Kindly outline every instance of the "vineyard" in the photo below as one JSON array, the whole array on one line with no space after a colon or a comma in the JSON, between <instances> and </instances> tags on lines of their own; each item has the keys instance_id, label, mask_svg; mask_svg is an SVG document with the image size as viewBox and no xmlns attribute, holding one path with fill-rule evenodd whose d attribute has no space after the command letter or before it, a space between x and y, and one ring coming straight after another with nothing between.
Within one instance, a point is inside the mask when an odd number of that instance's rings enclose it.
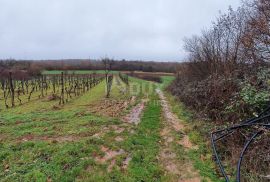
<instances>
[{"instance_id":1,"label":"vineyard","mask_svg":"<svg viewBox=\"0 0 270 182\"><path fill-rule=\"evenodd\" d=\"M215 156L213 160L209 138L205 137L214 126L203 123L195 118L182 106L178 102L166 89L173 81L175 77L157 73L138 74L133 76L128 72L114 72L108 71L90 72L57 71L47 72L37 76L32 76L9 72L1 77L0 140L0 154L1 166L0 179L4 181L14 181L23 179L23 181L80 181L134 181L141 180L151 181L154 177L162 181L178 181L178 179L197 181L222 181L221 174L228 180L228 175L234 173L222 157L227 155L223 145L240 132L244 135L251 137L243 150L237 166L237 181L246 176L245 170L247 162L244 157L249 157L248 148L256 137L260 139L265 135L268 124L264 124L268 117L267 113L246 121L239 125L213 132L211 140ZM214 162L218 162L222 173L219 172ZM267 171L267 162L260 164ZM265 179L258 176L257 179Z\"/></svg>"},{"instance_id":2,"label":"vineyard","mask_svg":"<svg viewBox=\"0 0 270 182\"><path fill-rule=\"evenodd\" d=\"M18 77L17 73L8 73L5 77L1 77L0 143L0 177L1 181L99 181L136 181L140 180L149 181L156 179L163 181L177 181L177 179L188 179L198 181L209 178L215 180L214 171L201 177L197 170L202 170L192 165L197 159L188 156L189 151L195 150L185 143L190 142L184 129L179 129L185 126L172 111L163 92L175 77L170 76L156 75L162 79L161 83L144 80L129 76L125 73L105 71L96 73L90 72L80 73L52 71L54 72L45 72L38 76L22 76ZM178 166L176 171L172 170L174 165ZM179 139L181 144L176 144ZM169 134L164 130L170 130ZM180 167L183 165L189 168ZM178 132L182 132L181 137ZM172 142L170 138L175 138ZM185 158L180 160L181 156Z\"/></svg>"},{"instance_id":3,"label":"vineyard","mask_svg":"<svg viewBox=\"0 0 270 182\"><path fill-rule=\"evenodd\" d=\"M226 182L270 182L270 0L235 0L219 1L215 0L203 1L194 0L150 1L67 1L63 0L51 1L42 0L38 1L0 0L0 21L2 25L0 35L0 182Z\"/></svg>"},{"instance_id":4,"label":"vineyard","mask_svg":"<svg viewBox=\"0 0 270 182\"><path fill-rule=\"evenodd\" d=\"M46 97L50 100L59 100L59 105L62 105L76 97L80 96L94 87L102 81L105 77L101 74L86 74L80 75L76 74L64 74L63 72L59 75L43 75L35 77L14 77L12 71L6 76L1 78L1 90L0 101L2 101L1 106L8 108L17 106L31 101L32 100L40 99ZM113 80L110 76L110 82Z\"/></svg>"}]
</instances>

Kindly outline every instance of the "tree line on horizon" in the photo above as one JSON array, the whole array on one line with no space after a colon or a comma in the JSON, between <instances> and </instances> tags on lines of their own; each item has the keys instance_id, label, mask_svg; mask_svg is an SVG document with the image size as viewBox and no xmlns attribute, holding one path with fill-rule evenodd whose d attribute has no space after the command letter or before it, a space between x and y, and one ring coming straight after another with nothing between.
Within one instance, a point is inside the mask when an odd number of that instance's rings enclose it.
<instances>
[{"instance_id":1,"label":"tree line on horizon","mask_svg":"<svg viewBox=\"0 0 270 182\"><path fill-rule=\"evenodd\" d=\"M76 59L62 60L46 60L40 61L36 60L19 60L9 59L7 60L0 60L0 74L11 70L15 72L19 72L22 71L26 72L30 74L37 74L44 70L64 70L62 71L69 70L104 70L104 65L102 61L103 59L97 60ZM160 72L175 73L177 69L181 63L177 62L165 62L143 61L136 61L120 60L116 60L108 58L103 58L108 59L113 62L111 70L122 71L132 71L155 72Z\"/></svg>"}]
</instances>

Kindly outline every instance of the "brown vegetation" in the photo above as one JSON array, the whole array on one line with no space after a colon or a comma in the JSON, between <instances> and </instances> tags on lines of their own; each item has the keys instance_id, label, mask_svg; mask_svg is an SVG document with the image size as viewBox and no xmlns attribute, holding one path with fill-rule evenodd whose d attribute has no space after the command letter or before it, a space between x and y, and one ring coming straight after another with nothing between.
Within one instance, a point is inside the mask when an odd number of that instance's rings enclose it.
<instances>
[{"instance_id":1,"label":"brown vegetation","mask_svg":"<svg viewBox=\"0 0 270 182\"><path fill-rule=\"evenodd\" d=\"M228 13L221 15L213 25L211 29L202 32L201 36L194 36L185 40L185 48L189 53L189 62L184 63L179 69L177 74L177 78L170 88L170 91L189 107L193 109L203 117L209 119L219 125L226 125L239 122L255 115L261 111L268 105L270 98L269 76L270 42L270 2L267 0L248 0L242 3L242 7L236 10L229 9ZM270 165L270 160L263 157L262 155L270 152L269 145L266 144L270 139L263 136L259 142L267 145L261 146L260 156L255 160L254 156L259 154L255 152L256 146L248 152L245 162L243 172L245 178L244 181L250 181L251 178L259 179L263 175L270 172L265 166ZM238 156L239 152L242 148L244 143L251 131L240 131L235 133L233 139L224 141L221 145L226 159L230 158L232 166L234 165ZM253 163L259 164L261 165L253 165Z\"/></svg>"},{"instance_id":2,"label":"brown vegetation","mask_svg":"<svg viewBox=\"0 0 270 182\"><path fill-rule=\"evenodd\" d=\"M160 83L162 82L161 77L161 76L170 75L171 77L171 74L161 73L154 73L138 72L123 72L130 76L135 77L140 79L144 79L144 80L156 82Z\"/></svg>"}]
</instances>

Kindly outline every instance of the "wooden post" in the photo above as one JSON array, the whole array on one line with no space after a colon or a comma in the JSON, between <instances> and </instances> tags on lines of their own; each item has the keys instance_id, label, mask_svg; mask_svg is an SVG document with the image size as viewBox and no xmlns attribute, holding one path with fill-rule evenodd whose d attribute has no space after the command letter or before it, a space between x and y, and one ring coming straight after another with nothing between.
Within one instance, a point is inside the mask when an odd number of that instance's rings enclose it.
<instances>
[{"instance_id":1,"label":"wooden post","mask_svg":"<svg viewBox=\"0 0 270 182\"><path fill-rule=\"evenodd\" d=\"M65 103L64 98L64 74L62 71L61 76L61 90L60 103L58 104L64 104Z\"/></svg>"},{"instance_id":2,"label":"wooden post","mask_svg":"<svg viewBox=\"0 0 270 182\"><path fill-rule=\"evenodd\" d=\"M11 98L11 103L13 108L15 105L15 101L14 103L15 98L15 94L14 91L15 93L14 89L12 77L12 72L9 72L9 82L10 86Z\"/></svg>"},{"instance_id":3,"label":"wooden post","mask_svg":"<svg viewBox=\"0 0 270 182\"><path fill-rule=\"evenodd\" d=\"M44 89L43 91L44 85L44 79L42 74L41 79L41 84L40 82L41 88L41 97L44 97Z\"/></svg>"},{"instance_id":4,"label":"wooden post","mask_svg":"<svg viewBox=\"0 0 270 182\"><path fill-rule=\"evenodd\" d=\"M53 94L55 94L56 90L55 86L56 88L56 79L54 75L52 78L52 80L53 84L52 82L53 88Z\"/></svg>"}]
</instances>

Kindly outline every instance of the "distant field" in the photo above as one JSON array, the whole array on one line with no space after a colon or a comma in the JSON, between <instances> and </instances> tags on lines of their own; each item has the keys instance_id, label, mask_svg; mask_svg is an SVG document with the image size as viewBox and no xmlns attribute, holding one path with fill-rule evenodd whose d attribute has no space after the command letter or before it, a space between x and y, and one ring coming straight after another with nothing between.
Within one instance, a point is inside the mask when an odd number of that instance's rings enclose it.
<instances>
[{"instance_id":1,"label":"distant field","mask_svg":"<svg viewBox=\"0 0 270 182\"><path fill-rule=\"evenodd\" d=\"M63 72L70 74L90 74L92 73L103 74L106 72L103 70L70 70L66 71L58 70L52 70L50 71L44 71L41 73L46 74L61 74ZM127 71L121 71L122 73L126 74L135 73L133 74L147 75L164 76L174 76L174 74L172 73L155 72L145 72L137 71L133 72ZM109 71L112 73L117 74L119 71Z\"/></svg>"},{"instance_id":2,"label":"distant field","mask_svg":"<svg viewBox=\"0 0 270 182\"><path fill-rule=\"evenodd\" d=\"M52 70L50 71L43 71L42 74L61 74L63 72L70 74L90 74L95 73L99 74L103 74L106 72L103 70L70 70L66 71L58 70ZM115 73L114 74L118 73L118 71L111 71L111 73Z\"/></svg>"},{"instance_id":3,"label":"distant field","mask_svg":"<svg viewBox=\"0 0 270 182\"><path fill-rule=\"evenodd\" d=\"M173 73L157 72L148 72L136 71L132 72L128 71L122 71L123 73L130 74L130 73L142 75L149 75L164 76L175 76L175 74Z\"/></svg>"}]
</instances>

